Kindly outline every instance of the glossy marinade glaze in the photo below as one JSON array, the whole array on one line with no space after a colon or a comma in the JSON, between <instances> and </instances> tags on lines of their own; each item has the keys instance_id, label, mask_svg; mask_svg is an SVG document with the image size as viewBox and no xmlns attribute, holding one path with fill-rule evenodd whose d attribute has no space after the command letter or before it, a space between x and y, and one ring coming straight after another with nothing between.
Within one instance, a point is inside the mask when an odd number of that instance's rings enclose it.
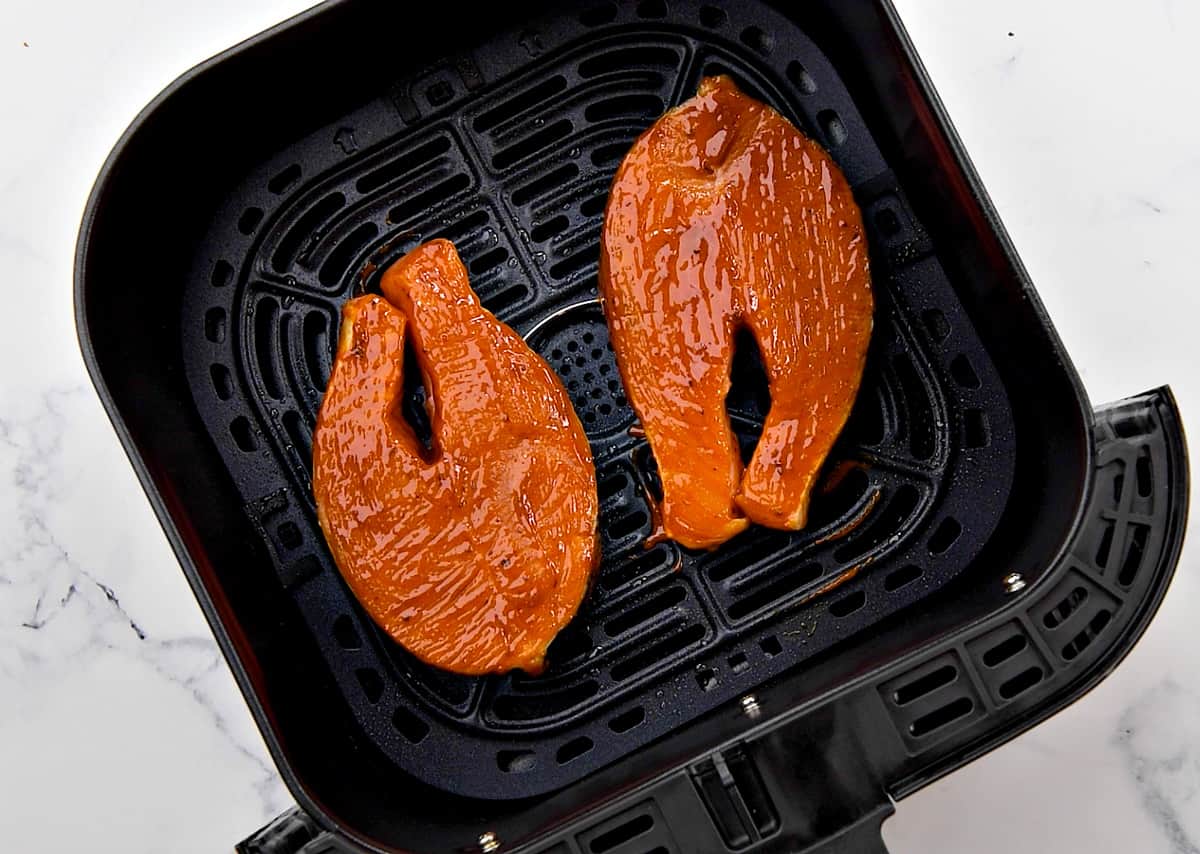
<instances>
[{"instance_id":1,"label":"glossy marinade glaze","mask_svg":"<svg viewBox=\"0 0 1200 854\"><path fill-rule=\"evenodd\" d=\"M598 560L597 527L598 503L593 462L585 433L556 374L511 330L480 305L453 245L441 239L418 247L385 271L382 294L358 297L345 304L336 358L314 433L313 486L319 521L340 571L369 614L397 641L427 663L464 674L542 669L546 647L578 609ZM427 447L401 414L404 344L409 335L424 379L432 440Z\"/></svg>"},{"instance_id":2,"label":"glossy marinade glaze","mask_svg":"<svg viewBox=\"0 0 1200 854\"><path fill-rule=\"evenodd\" d=\"M637 140L614 176L602 234L600 289L622 380L656 458L663 487L661 512L664 534L691 548L714 548L754 523L782 529L803 528L814 479L849 414L861 380L872 324L873 302L862 218L847 182L827 152L771 108L743 94L728 77L702 80L697 95L664 115ZM735 337L745 327L760 346L772 403L756 450L745 468L725 409Z\"/></svg>"}]
</instances>

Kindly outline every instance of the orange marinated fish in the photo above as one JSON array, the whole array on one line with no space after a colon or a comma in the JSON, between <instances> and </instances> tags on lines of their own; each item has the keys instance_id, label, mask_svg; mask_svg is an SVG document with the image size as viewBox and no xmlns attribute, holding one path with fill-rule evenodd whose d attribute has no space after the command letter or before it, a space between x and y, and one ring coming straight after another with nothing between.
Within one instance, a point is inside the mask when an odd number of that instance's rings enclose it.
<instances>
[{"instance_id":1,"label":"orange marinated fish","mask_svg":"<svg viewBox=\"0 0 1200 854\"><path fill-rule=\"evenodd\" d=\"M872 325L873 301L862 220L848 183L827 153L774 110L744 94L726 77L704 79L696 96L664 115L637 140L614 176L603 229L599 284L622 379L656 458L663 486L661 512L664 534L690 548L714 548L754 522L774 528L799 529L805 525L809 495L820 467L847 418L860 383ZM735 336L745 327L760 346L772 402L756 451L744 469L725 407Z\"/></svg>"},{"instance_id":2,"label":"orange marinated fish","mask_svg":"<svg viewBox=\"0 0 1200 854\"><path fill-rule=\"evenodd\" d=\"M585 433L556 374L515 332L480 305L452 243L440 239L416 248L385 272L381 295L355 297L344 306L336 360L318 418L314 439L313 484L319 520L339 569L366 610L395 640L429 664L464 674L542 669L546 647L577 611L597 562L597 497L593 461ZM427 449L400 413L405 337L410 335L427 391L433 447Z\"/></svg>"}]
</instances>

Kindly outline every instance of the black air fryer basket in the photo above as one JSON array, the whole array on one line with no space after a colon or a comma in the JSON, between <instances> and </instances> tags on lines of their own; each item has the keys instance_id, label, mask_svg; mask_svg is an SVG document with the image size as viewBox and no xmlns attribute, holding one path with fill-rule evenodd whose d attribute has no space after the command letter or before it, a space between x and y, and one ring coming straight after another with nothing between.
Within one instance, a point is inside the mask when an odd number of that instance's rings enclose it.
<instances>
[{"instance_id":1,"label":"black air fryer basket","mask_svg":"<svg viewBox=\"0 0 1200 854\"><path fill-rule=\"evenodd\" d=\"M994 747L1078 698L1122 659L1155 611L1178 559L1187 507L1187 465L1179 416L1166 388L1093 411L887 0L815 0L801 4L691 0L410 9L406 4L340 0L301 15L184 75L141 114L106 163L86 212L75 265L79 336L93 379L299 807L241 844L242 852L392 851L617 854L882 850L878 828L896 800ZM841 165L865 214L877 297L876 327L861 396L825 471L805 532L752 530L710 554L645 543L654 466L619 383L596 291L599 229L611 175L636 135L713 73L726 73L821 141ZM379 271L416 244L440 236L456 243L481 299L560 372L592 441L600 484L603 567L579 616L554 642L544 676L458 677L422 665L376 629L342 583L316 524L310 486L311 435L346 298L378 287ZM737 359L729 413L749 449L769 400L751 347Z\"/></svg>"}]
</instances>

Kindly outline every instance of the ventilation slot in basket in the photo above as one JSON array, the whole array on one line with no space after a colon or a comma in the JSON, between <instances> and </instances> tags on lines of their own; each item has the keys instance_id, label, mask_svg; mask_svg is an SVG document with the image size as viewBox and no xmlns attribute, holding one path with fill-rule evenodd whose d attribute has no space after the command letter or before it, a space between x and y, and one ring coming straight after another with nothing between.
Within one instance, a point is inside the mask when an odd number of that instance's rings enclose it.
<instances>
[{"instance_id":1,"label":"ventilation slot in basket","mask_svg":"<svg viewBox=\"0 0 1200 854\"><path fill-rule=\"evenodd\" d=\"M740 620L754 613L785 601L789 595L809 586L821 578L824 571L820 564L807 564L779 574L763 587L733 603L727 611L731 620Z\"/></svg>"},{"instance_id":2,"label":"ventilation slot in basket","mask_svg":"<svg viewBox=\"0 0 1200 854\"><path fill-rule=\"evenodd\" d=\"M599 686L595 679L572 683L558 691L544 691L526 694L509 693L497 696L492 705L492 712L498 720L517 722L538 720L556 715L577 707L594 697L599 690Z\"/></svg>"},{"instance_id":3,"label":"ventilation slot in basket","mask_svg":"<svg viewBox=\"0 0 1200 854\"><path fill-rule=\"evenodd\" d=\"M638 579L648 580L660 572L674 565L676 556L673 547L665 544L659 544L651 549L633 558L616 564L611 569L607 569L600 575L599 584L608 590L616 590Z\"/></svg>"},{"instance_id":4,"label":"ventilation slot in basket","mask_svg":"<svg viewBox=\"0 0 1200 854\"><path fill-rule=\"evenodd\" d=\"M612 731L619 734L627 732L640 725L645 720L645 711L639 706L624 712L610 720L609 727Z\"/></svg>"},{"instance_id":5,"label":"ventilation slot in basket","mask_svg":"<svg viewBox=\"0 0 1200 854\"><path fill-rule=\"evenodd\" d=\"M536 225L530 230L530 238L537 243L543 243L566 230L571 222L566 215L560 214Z\"/></svg>"},{"instance_id":6,"label":"ventilation slot in basket","mask_svg":"<svg viewBox=\"0 0 1200 854\"><path fill-rule=\"evenodd\" d=\"M392 716L392 725L400 735L413 745L419 744L430 733L430 726L411 711L406 706L397 706Z\"/></svg>"},{"instance_id":7,"label":"ventilation slot in basket","mask_svg":"<svg viewBox=\"0 0 1200 854\"><path fill-rule=\"evenodd\" d=\"M1050 611L1043 616L1043 623L1047 629L1055 629L1064 622L1085 602L1089 595L1087 590L1081 586L1075 588L1069 593Z\"/></svg>"},{"instance_id":8,"label":"ventilation slot in basket","mask_svg":"<svg viewBox=\"0 0 1200 854\"><path fill-rule=\"evenodd\" d=\"M640 604L622 609L620 614L607 622L604 628L605 633L610 637L617 637L641 625L665 614L686 599L687 595L686 589L682 587L671 587Z\"/></svg>"},{"instance_id":9,"label":"ventilation slot in basket","mask_svg":"<svg viewBox=\"0 0 1200 854\"><path fill-rule=\"evenodd\" d=\"M1111 555L1111 548L1116 525L1115 521L1107 520L1104 525L1096 555L1096 564L1102 570L1106 568Z\"/></svg>"},{"instance_id":10,"label":"ventilation slot in basket","mask_svg":"<svg viewBox=\"0 0 1200 854\"><path fill-rule=\"evenodd\" d=\"M327 316L321 311L310 311L305 315L302 330L304 365L313 389L323 390L327 384L332 361Z\"/></svg>"},{"instance_id":11,"label":"ventilation slot in basket","mask_svg":"<svg viewBox=\"0 0 1200 854\"><path fill-rule=\"evenodd\" d=\"M860 590L846 596L832 603L829 607L829 613L836 618L843 618L859 610L865 605L866 599L866 593Z\"/></svg>"},{"instance_id":12,"label":"ventilation slot in basket","mask_svg":"<svg viewBox=\"0 0 1200 854\"><path fill-rule=\"evenodd\" d=\"M485 132L531 108L544 105L546 101L555 95L566 90L568 85L567 81L562 75L555 75L528 89L512 96L498 105L482 113L474 120L473 127L478 132Z\"/></svg>"},{"instance_id":13,"label":"ventilation slot in basket","mask_svg":"<svg viewBox=\"0 0 1200 854\"><path fill-rule=\"evenodd\" d=\"M447 178L440 183L424 191L414 195L392 208L388 215L388 221L393 224L402 224L419 215L427 215L431 209L439 207L470 186L470 178L464 174L456 174Z\"/></svg>"},{"instance_id":14,"label":"ventilation slot in basket","mask_svg":"<svg viewBox=\"0 0 1200 854\"><path fill-rule=\"evenodd\" d=\"M291 521L285 521L279 525L276 531L279 540L285 549L290 551L299 548L304 542L303 537L297 525Z\"/></svg>"},{"instance_id":15,"label":"ventilation slot in basket","mask_svg":"<svg viewBox=\"0 0 1200 854\"><path fill-rule=\"evenodd\" d=\"M637 13L639 17L654 19L667 17L668 12L668 8L665 0L643 0L637 7Z\"/></svg>"},{"instance_id":16,"label":"ventilation slot in basket","mask_svg":"<svg viewBox=\"0 0 1200 854\"><path fill-rule=\"evenodd\" d=\"M497 267L509 258L509 250L501 245L470 261L469 270L472 277L478 277Z\"/></svg>"},{"instance_id":17,"label":"ventilation slot in basket","mask_svg":"<svg viewBox=\"0 0 1200 854\"><path fill-rule=\"evenodd\" d=\"M1150 531L1150 526L1143 524L1130 522L1127 528L1127 545L1125 555L1117 579L1118 583L1127 588L1134 582L1143 560Z\"/></svg>"},{"instance_id":18,"label":"ventilation slot in basket","mask_svg":"<svg viewBox=\"0 0 1200 854\"><path fill-rule=\"evenodd\" d=\"M855 535L850 541L836 549L834 553L836 559L843 562L849 562L860 558L883 544L907 528L908 520L916 511L920 502L920 494L916 487L906 482L897 489L885 507L875 518L865 530Z\"/></svg>"},{"instance_id":19,"label":"ventilation slot in basket","mask_svg":"<svg viewBox=\"0 0 1200 854\"><path fill-rule=\"evenodd\" d=\"M647 814L642 814L620 825L597 836L590 841L589 850L594 854L603 854L623 846L653 829L655 823L653 817Z\"/></svg>"},{"instance_id":20,"label":"ventilation slot in basket","mask_svg":"<svg viewBox=\"0 0 1200 854\"><path fill-rule=\"evenodd\" d=\"M231 398L234 392L234 388L232 378L228 369L223 364L213 364L210 368L210 374L214 391L218 398L222 400L227 400Z\"/></svg>"},{"instance_id":21,"label":"ventilation slot in basket","mask_svg":"<svg viewBox=\"0 0 1200 854\"><path fill-rule=\"evenodd\" d=\"M339 282L350 266L355 257L379 234L379 227L369 221L357 227L339 243L322 264L318 276L322 286L331 287Z\"/></svg>"},{"instance_id":22,"label":"ventilation slot in basket","mask_svg":"<svg viewBox=\"0 0 1200 854\"><path fill-rule=\"evenodd\" d=\"M960 354L951 361L950 368L952 378L962 387L972 389L980 388L981 383L968 358L964 355Z\"/></svg>"},{"instance_id":23,"label":"ventilation slot in basket","mask_svg":"<svg viewBox=\"0 0 1200 854\"><path fill-rule=\"evenodd\" d=\"M962 531L961 524L951 517L946 517L939 525L929 539L928 548L932 555L939 555L945 553L958 539Z\"/></svg>"},{"instance_id":24,"label":"ventilation slot in basket","mask_svg":"<svg viewBox=\"0 0 1200 854\"><path fill-rule=\"evenodd\" d=\"M1022 635L1015 635L997 644L986 651L981 658L986 667L996 667L1023 651L1028 645L1027 639Z\"/></svg>"},{"instance_id":25,"label":"ventilation slot in basket","mask_svg":"<svg viewBox=\"0 0 1200 854\"><path fill-rule=\"evenodd\" d=\"M674 50L665 46L649 45L636 45L606 50L581 62L578 67L580 77L591 78L606 74L650 67L656 67L668 69L675 68L679 62L679 54Z\"/></svg>"},{"instance_id":26,"label":"ventilation slot in basket","mask_svg":"<svg viewBox=\"0 0 1200 854\"><path fill-rule=\"evenodd\" d=\"M415 173L424 165L449 152L452 143L447 136L439 136L427 142L399 155L389 162L358 179L355 186L360 193L369 194L399 178Z\"/></svg>"},{"instance_id":27,"label":"ventilation slot in basket","mask_svg":"<svg viewBox=\"0 0 1200 854\"><path fill-rule=\"evenodd\" d=\"M255 308L254 329L254 345L260 379L268 396L276 400L283 399L283 391L278 354L278 337L280 326L280 314L279 305L274 299L265 298L260 300Z\"/></svg>"},{"instance_id":28,"label":"ventilation slot in basket","mask_svg":"<svg viewBox=\"0 0 1200 854\"><path fill-rule=\"evenodd\" d=\"M238 221L238 228L241 233L248 236L254 233L264 216L264 211L256 207L250 207L244 211Z\"/></svg>"},{"instance_id":29,"label":"ventilation slot in basket","mask_svg":"<svg viewBox=\"0 0 1200 854\"><path fill-rule=\"evenodd\" d=\"M936 446L935 422L933 409L925 386L909 358L905 357L895 357L893 364L905 410L905 424L912 454L917 460L928 460L933 456Z\"/></svg>"},{"instance_id":30,"label":"ventilation slot in basket","mask_svg":"<svg viewBox=\"0 0 1200 854\"><path fill-rule=\"evenodd\" d=\"M840 116L832 108L818 112L817 122L830 148L837 148L846 142L849 134Z\"/></svg>"},{"instance_id":31,"label":"ventilation slot in basket","mask_svg":"<svg viewBox=\"0 0 1200 854\"><path fill-rule=\"evenodd\" d=\"M591 653L594 648L593 639L583 630L569 626L557 635L547 651L547 658L553 666L560 669L571 663L583 658Z\"/></svg>"},{"instance_id":32,"label":"ventilation slot in basket","mask_svg":"<svg viewBox=\"0 0 1200 854\"><path fill-rule=\"evenodd\" d=\"M497 152L493 157L493 165L495 169L502 170L547 148L571 133L574 129L570 119L561 119L526 137L520 141Z\"/></svg>"},{"instance_id":33,"label":"ventilation slot in basket","mask_svg":"<svg viewBox=\"0 0 1200 854\"><path fill-rule=\"evenodd\" d=\"M286 272L302 253L306 252L314 241L320 227L324 224L345 205L345 196L341 193L333 193L320 200L295 221L294 225L280 239L272 256L272 266L275 271L281 273Z\"/></svg>"},{"instance_id":34,"label":"ventilation slot in basket","mask_svg":"<svg viewBox=\"0 0 1200 854\"><path fill-rule=\"evenodd\" d=\"M598 244L589 243L577 250L572 254L552 265L549 270L551 276L558 280L564 280L581 271L589 268L597 263L599 248Z\"/></svg>"},{"instance_id":35,"label":"ventilation slot in basket","mask_svg":"<svg viewBox=\"0 0 1200 854\"><path fill-rule=\"evenodd\" d=\"M373 704L378 702L384 693L384 683L378 671L372 668L360 668L355 671L356 678L369 702Z\"/></svg>"},{"instance_id":36,"label":"ventilation slot in basket","mask_svg":"<svg viewBox=\"0 0 1200 854\"><path fill-rule=\"evenodd\" d=\"M507 312L524 301L529 295L529 291L523 284L512 284L481 298L482 305L503 321Z\"/></svg>"},{"instance_id":37,"label":"ventilation slot in basket","mask_svg":"<svg viewBox=\"0 0 1200 854\"><path fill-rule=\"evenodd\" d=\"M990 442L990 434L987 416L981 409L969 408L963 412L964 424L964 442L968 448L979 448L986 447Z\"/></svg>"},{"instance_id":38,"label":"ventilation slot in basket","mask_svg":"<svg viewBox=\"0 0 1200 854\"><path fill-rule=\"evenodd\" d=\"M1012 700L1040 683L1044 676L1042 668L1038 666L1032 666L1002 683L997 691L1003 700Z\"/></svg>"},{"instance_id":39,"label":"ventilation slot in basket","mask_svg":"<svg viewBox=\"0 0 1200 854\"><path fill-rule=\"evenodd\" d=\"M642 531L648 526L650 519L647 513L640 509L619 518L606 527L610 538L615 541L624 539L634 534Z\"/></svg>"},{"instance_id":40,"label":"ventilation slot in basket","mask_svg":"<svg viewBox=\"0 0 1200 854\"><path fill-rule=\"evenodd\" d=\"M908 565L888 574L885 578L884 583L884 587L887 592L892 592L901 588L921 577L923 570L920 566L912 565Z\"/></svg>"},{"instance_id":41,"label":"ventilation slot in basket","mask_svg":"<svg viewBox=\"0 0 1200 854\"><path fill-rule=\"evenodd\" d=\"M224 309L216 307L208 310L205 315L204 327L206 339L212 343L223 343L226 336L226 313Z\"/></svg>"},{"instance_id":42,"label":"ventilation slot in basket","mask_svg":"<svg viewBox=\"0 0 1200 854\"><path fill-rule=\"evenodd\" d=\"M333 622L333 634L336 641L344 650L357 650L362 648L363 642L351 618L347 615L341 615Z\"/></svg>"},{"instance_id":43,"label":"ventilation slot in basket","mask_svg":"<svg viewBox=\"0 0 1200 854\"><path fill-rule=\"evenodd\" d=\"M303 422L300 415L292 409L283 414L282 421L286 434L296 453L301 459L306 472L311 469L312 447L312 431Z\"/></svg>"},{"instance_id":44,"label":"ventilation slot in basket","mask_svg":"<svg viewBox=\"0 0 1200 854\"><path fill-rule=\"evenodd\" d=\"M580 20L585 26L593 27L608 23L615 19L618 11L616 6L611 3L604 3L584 10L580 15Z\"/></svg>"},{"instance_id":45,"label":"ventilation slot in basket","mask_svg":"<svg viewBox=\"0 0 1200 854\"><path fill-rule=\"evenodd\" d=\"M1148 447L1144 446L1139 449L1135 465L1137 495L1141 498L1148 498L1152 496L1153 489L1152 466Z\"/></svg>"},{"instance_id":46,"label":"ventilation slot in basket","mask_svg":"<svg viewBox=\"0 0 1200 854\"><path fill-rule=\"evenodd\" d=\"M699 15L700 21L702 25L711 29L716 29L725 25L728 19L727 14L722 8L714 6L706 5L701 7Z\"/></svg>"},{"instance_id":47,"label":"ventilation slot in basket","mask_svg":"<svg viewBox=\"0 0 1200 854\"><path fill-rule=\"evenodd\" d=\"M593 165L602 168L608 168L622 160L629 150L632 140L623 140L599 146L593 150L590 157Z\"/></svg>"},{"instance_id":48,"label":"ventilation slot in basket","mask_svg":"<svg viewBox=\"0 0 1200 854\"><path fill-rule=\"evenodd\" d=\"M579 167L573 163L567 163L516 188L512 193L512 202L517 205L524 205L538 197L550 193L561 192L564 186L579 174Z\"/></svg>"},{"instance_id":49,"label":"ventilation slot in basket","mask_svg":"<svg viewBox=\"0 0 1200 854\"><path fill-rule=\"evenodd\" d=\"M953 665L944 665L896 689L893 696L893 700L897 706L904 706L954 682L958 675L958 669Z\"/></svg>"},{"instance_id":50,"label":"ventilation slot in basket","mask_svg":"<svg viewBox=\"0 0 1200 854\"><path fill-rule=\"evenodd\" d=\"M698 624L692 624L643 649L638 653L625 659L613 666L611 673L614 680L623 681L652 668L661 668L664 662L702 640L706 633L705 626Z\"/></svg>"},{"instance_id":51,"label":"ventilation slot in basket","mask_svg":"<svg viewBox=\"0 0 1200 854\"><path fill-rule=\"evenodd\" d=\"M580 736L569 741L562 745L556 753L556 760L558 764L563 765L589 752L594 746L592 739L586 736Z\"/></svg>"},{"instance_id":52,"label":"ventilation slot in basket","mask_svg":"<svg viewBox=\"0 0 1200 854\"><path fill-rule=\"evenodd\" d=\"M707 570L710 580L719 583L750 568L749 574L741 575L731 586L731 592L739 594L744 590L751 589L763 580L755 570L760 568L762 562L780 554L790 541L788 535L781 533L764 533L763 537L738 552L714 557ZM822 570L820 566L805 567L806 572L815 572L810 581L820 577ZM772 573L771 579L782 578Z\"/></svg>"},{"instance_id":53,"label":"ventilation slot in basket","mask_svg":"<svg viewBox=\"0 0 1200 854\"><path fill-rule=\"evenodd\" d=\"M230 425L230 432L238 448L244 452L255 452L258 448L257 439L248 419L242 415L232 421Z\"/></svg>"},{"instance_id":54,"label":"ventilation slot in basket","mask_svg":"<svg viewBox=\"0 0 1200 854\"><path fill-rule=\"evenodd\" d=\"M270 192L277 195L281 195L299 180L302 174L302 170L300 164L291 164L268 181L267 187Z\"/></svg>"},{"instance_id":55,"label":"ventilation slot in basket","mask_svg":"<svg viewBox=\"0 0 1200 854\"><path fill-rule=\"evenodd\" d=\"M661 115L666 107L663 101L656 95L640 93L631 93L618 96L591 104L585 110L585 120L596 123L618 118L629 118L650 121Z\"/></svg>"},{"instance_id":56,"label":"ventilation slot in basket","mask_svg":"<svg viewBox=\"0 0 1200 854\"><path fill-rule=\"evenodd\" d=\"M974 709L974 703L970 698L962 697L917 719L910 725L909 730L912 736L919 738L929 735L958 720L970 714Z\"/></svg>"},{"instance_id":57,"label":"ventilation slot in basket","mask_svg":"<svg viewBox=\"0 0 1200 854\"><path fill-rule=\"evenodd\" d=\"M802 64L796 61L792 61L788 66L786 72L788 79L797 90L804 95L809 95L814 94L817 90L817 84L815 80Z\"/></svg>"},{"instance_id":58,"label":"ventilation slot in basket","mask_svg":"<svg viewBox=\"0 0 1200 854\"><path fill-rule=\"evenodd\" d=\"M502 750L497 753L497 763L499 768L506 773L525 773L533 770L536 765L536 758L534 752L527 750Z\"/></svg>"},{"instance_id":59,"label":"ventilation slot in basket","mask_svg":"<svg viewBox=\"0 0 1200 854\"><path fill-rule=\"evenodd\" d=\"M1105 609L1097 612L1085 628L1072 639L1062 650L1062 656L1067 661L1071 661L1077 658L1082 652L1086 650L1111 620L1112 613Z\"/></svg>"},{"instance_id":60,"label":"ventilation slot in basket","mask_svg":"<svg viewBox=\"0 0 1200 854\"><path fill-rule=\"evenodd\" d=\"M942 311L938 309L928 309L922 313L922 319L930 336L935 343L941 343L949 336L951 329L948 321Z\"/></svg>"},{"instance_id":61,"label":"ventilation slot in basket","mask_svg":"<svg viewBox=\"0 0 1200 854\"><path fill-rule=\"evenodd\" d=\"M808 527L814 530L833 525L838 526L833 534L827 535L829 539L842 539L863 523L874 507L876 499L867 497L872 484L866 469L849 462L844 468L834 468L826 484L813 498L810 506Z\"/></svg>"},{"instance_id":62,"label":"ventilation slot in basket","mask_svg":"<svg viewBox=\"0 0 1200 854\"><path fill-rule=\"evenodd\" d=\"M230 284L234 275L234 270L232 266L229 262L222 260L218 260L214 266L210 278L211 284L215 287L224 287Z\"/></svg>"}]
</instances>

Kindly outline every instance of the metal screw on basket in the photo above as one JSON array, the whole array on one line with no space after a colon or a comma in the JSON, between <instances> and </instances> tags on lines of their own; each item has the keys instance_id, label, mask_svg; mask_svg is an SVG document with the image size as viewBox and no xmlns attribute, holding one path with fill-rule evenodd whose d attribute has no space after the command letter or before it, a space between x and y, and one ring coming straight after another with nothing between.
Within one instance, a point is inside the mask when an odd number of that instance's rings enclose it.
<instances>
[{"instance_id":1,"label":"metal screw on basket","mask_svg":"<svg viewBox=\"0 0 1200 854\"><path fill-rule=\"evenodd\" d=\"M480 835L478 842L479 849L485 854L492 854L500 849L501 843L495 833L490 830Z\"/></svg>"},{"instance_id":2,"label":"metal screw on basket","mask_svg":"<svg viewBox=\"0 0 1200 854\"><path fill-rule=\"evenodd\" d=\"M755 695L747 695L741 698L741 704L744 714L752 719L757 718L761 715L761 708Z\"/></svg>"},{"instance_id":3,"label":"metal screw on basket","mask_svg":"<svg viewBox=\"0 0 1200 854\"><path fill-rule=\"evenodd\" d=\"M1027 583L1021 574L1015 572L1007 575L1003 580L1006 592L1010 594L1016 593L1027 587Z\"/></svg>"}]
</instances>

